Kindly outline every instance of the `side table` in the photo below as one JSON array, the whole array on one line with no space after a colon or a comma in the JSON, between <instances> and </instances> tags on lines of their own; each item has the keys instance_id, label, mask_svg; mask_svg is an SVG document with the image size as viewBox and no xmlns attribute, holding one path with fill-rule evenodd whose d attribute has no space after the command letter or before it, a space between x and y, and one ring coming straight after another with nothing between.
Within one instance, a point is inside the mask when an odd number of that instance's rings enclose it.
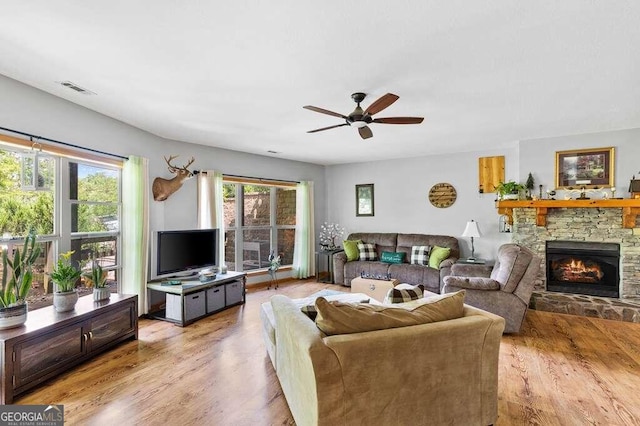
<instances>
[{"instance_id":1,"label":"side table","mask_svg":"<svg viewBox=\"0 0 640 426\"><path fill-rule=\"evenodd\" d=\"M322 250L316 251L315 256L316 270L316 282L330 283L334 283L333 255L344 250L340 247L339 249L329 250ZM326 269L321 266L321 258L325 261L327 266Z\"/></svg>"}]
</instances>

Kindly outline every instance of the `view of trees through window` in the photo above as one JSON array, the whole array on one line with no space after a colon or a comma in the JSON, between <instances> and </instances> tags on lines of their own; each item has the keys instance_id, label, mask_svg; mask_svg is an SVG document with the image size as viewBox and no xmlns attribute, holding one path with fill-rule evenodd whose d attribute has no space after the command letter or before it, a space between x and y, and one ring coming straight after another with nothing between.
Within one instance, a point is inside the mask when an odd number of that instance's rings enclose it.
<instances>
[{"instance_id":1,"label":"view of trees through window","mask_svg":"<svg viewBox=\"0 0 640 426\"><path fill-rule=\"evenodd\" d=\"M296 201L296 192L295 187L286 187L233 183L223 184L225 231L225 263L232 269L242 271L269 268L269 256L271 252L281 256L281 265L292 265L295 237Z\"/></svg>"},{"instance_id":2,"label":"view of trees through window","mask_svg":"<svg viewBox=\"0 0 640 426\"><path fill-rule=\"evenodd\" d=\"M113 292L117 291L117 287L120 196L120 172L116 169L64 159L50 158L54 166L50 169L53 176L39 176L40 181L45 180L52 183L47 190L25 190L21 184L21 175L24 182L25 173L21 173L21 152L0 147L0 247L12 256L16 248L22 250L23 238L31 227L35 229L41 249L41 254L34 267L35 273L31 291L27 298L30 311L51 304L50 296L54 289L48 274L53 268L60 245L75 250L71 260L80 268L89 269L88 260L95 256L102 267L108 269L108 281ZM62 200L58 189L58 181L69 186L69 200ZM71 212L61 218L56 218L56 210ZM59 167L60 163L66 167Z\"/></svg>"},{"instance_id":3,"label":"view of trees through window","mask_svg":"<svg viewBox=\"0 0 640 426\"><path fill-rule=\"evenodd\" d=\"M3 235L18 236L26 234L30 226L34 227L38 235L49 235L54 233L54 196L53 191L22 191L20 183L21 169L19 153L0 149L0 231Z\"/></svg>"}]
</instances>

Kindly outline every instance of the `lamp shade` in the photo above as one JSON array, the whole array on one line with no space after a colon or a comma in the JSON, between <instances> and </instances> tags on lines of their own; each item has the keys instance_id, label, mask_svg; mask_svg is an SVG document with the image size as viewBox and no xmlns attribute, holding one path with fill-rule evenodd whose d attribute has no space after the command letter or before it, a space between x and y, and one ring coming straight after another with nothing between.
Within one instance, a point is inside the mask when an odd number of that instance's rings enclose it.
<instances>
[{"instance_id":1,"label":"lamp shade","mask_svg":"<svg viewBox=\"0 0 640 426\"><path fill-rule=\"evenodd\" d=\"M467 223L465 229L462 235L464 237L480 237L481 235L477 222L476 222L472 220L468 222Z\"/></svg>"}]
</instances>

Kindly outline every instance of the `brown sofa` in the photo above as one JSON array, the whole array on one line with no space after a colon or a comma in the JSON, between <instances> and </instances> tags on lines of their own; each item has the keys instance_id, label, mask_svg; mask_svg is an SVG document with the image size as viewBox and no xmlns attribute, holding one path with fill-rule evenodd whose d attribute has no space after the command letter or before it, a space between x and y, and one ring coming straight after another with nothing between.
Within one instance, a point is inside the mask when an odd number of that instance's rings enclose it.
<instances>
[{"instance_id":1,"label":"brown sofa","mask_svg":"<svg viewBox=\"0 0 640 426\"><path fill-rule=\"evenodd\" d=\"M499 345L505 321L500 317L465 305L461 318L425 324L347 334L325 335L300 309L290 298L276 294L271 300L274 319L277 375L294 419L299 426L370 425L486 425L495 423L497 416L497 400Z\"/></svg>"},{"instance_id":2,"label":"brown sofa","mask_svg":"<svg viewBox=\"0 0 640 426\"><path fill-rule=\"evenodd\" d=\"M335 283L350 286L352 279L360 276L362 272L372 275L382 275L387 274L403 283L415 285L423 284L426 290L440 294L442 279L446 276L450 275L451 267L459 257L459 248L458 241L455 237L438 235L391 233L351 233L347 239L352 240L361 240L366 243L375 243L378 258L379 260L383 251L400 252L406 253L405 264L390 264L377 261L347 261L346 253L340 252L333 255L334 277ZM451 248L450 257L442 262L439 270L426 266L410 264L412 246L420 246L423 245L437 246Z\"/></svg>"}]
</instances>

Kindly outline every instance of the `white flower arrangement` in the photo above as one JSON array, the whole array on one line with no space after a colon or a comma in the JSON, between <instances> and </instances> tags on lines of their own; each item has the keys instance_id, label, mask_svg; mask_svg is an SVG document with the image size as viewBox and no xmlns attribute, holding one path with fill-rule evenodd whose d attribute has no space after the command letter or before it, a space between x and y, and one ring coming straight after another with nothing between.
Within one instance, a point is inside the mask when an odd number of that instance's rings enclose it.
<instances>
[{"instance_id":1,"label":"white flower arrangement","mask_svg":"<svg viewBox=\"0 0 640 426\"><path fill-rule=\"evenodd\" d=\"M330 223L325 222L321 227L321 231L319 236L320 244L323 249L332 250L337 248L336 243L336 239L341 238L344 234L344 228L338 224Z\"/></svg>"}]
</instances>

